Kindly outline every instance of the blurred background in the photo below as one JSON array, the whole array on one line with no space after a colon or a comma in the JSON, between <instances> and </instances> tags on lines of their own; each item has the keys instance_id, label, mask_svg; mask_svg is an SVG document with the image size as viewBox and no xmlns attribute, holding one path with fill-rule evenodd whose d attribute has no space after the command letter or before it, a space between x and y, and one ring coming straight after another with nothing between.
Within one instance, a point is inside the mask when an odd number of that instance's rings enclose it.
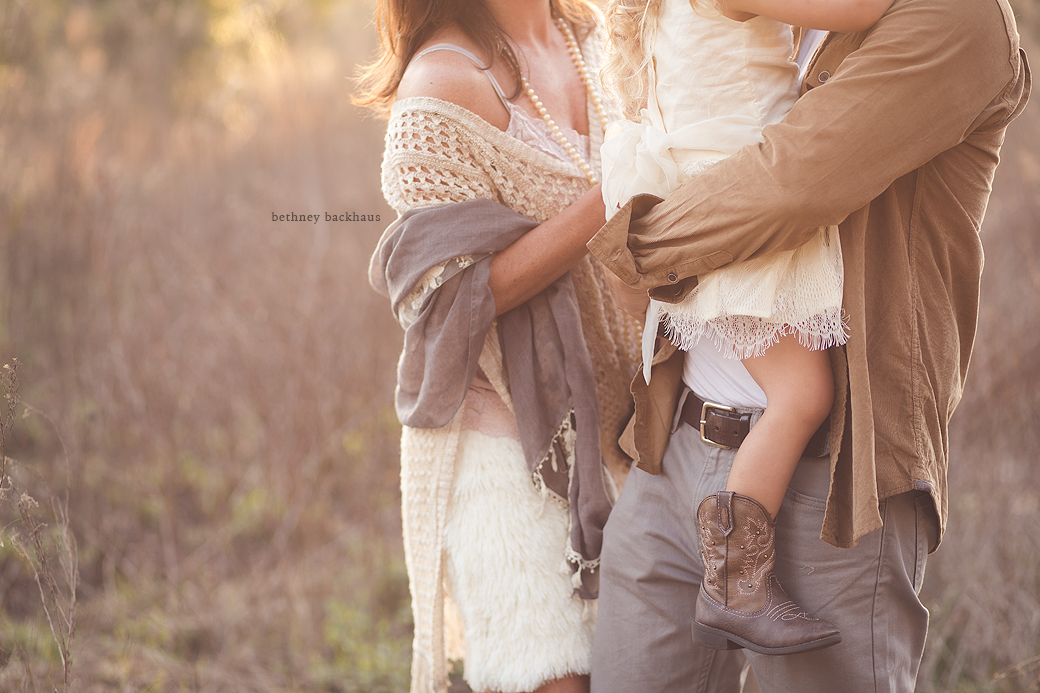
<instances>
[{"instance_id":1,"label":"blurred background","mask_svg":"<svg viewBox=\"0 0 1040 693\"><path fill-rule=\"evenodd\" d=\"M400 539L397 437L392 394L401 334L384 300L368 287L365 268L376 239L393 216L378 191L383 122L351 105L354 69L374 55L373 4L365 0L0 0L0 366L2 436L8 477L0 495L0 691L407 691L412 621ZM951 425L951 521L943 546L930 560L923 594L933 617L919 691L1040 691L1040 94L1009 131L983 234L986 258L979 334L966 394ZM1015 0L1021 32L1040 65L1040 0ZM284 214L317 215L317 222L272 220Z\"/></svg>"}]
</instances>

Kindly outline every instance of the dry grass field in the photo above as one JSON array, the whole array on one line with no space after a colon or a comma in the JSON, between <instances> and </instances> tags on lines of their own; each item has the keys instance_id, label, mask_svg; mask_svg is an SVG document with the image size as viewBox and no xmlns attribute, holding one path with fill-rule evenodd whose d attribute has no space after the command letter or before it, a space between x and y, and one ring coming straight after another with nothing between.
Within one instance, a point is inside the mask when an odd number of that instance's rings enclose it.
<instances>
[{"instance_id":1,"label":"dry grass field","mask_svg":"<svg viewBox=\"0 0 1040 693\"><path fill-rule=\"evenodd\" d=\"M366 280L367 257L392 215L378 192L383 123L350 105L353 67L372 52L371 2L357 0L0 0L0 361L3 390L17 397L0 402L6 476L0 499L0 691L144 691L389 693L407 690L411 619L400 541L397 436L391 396L401 331ZM951 426L951 522L945 543L931 561L924 589L933 624L918 690L962 692L1040 690L1040 229L1040 97L1009 132L983 236L987 254L979 337L967 392ZM1040 34L1040 3L1017 0L1020 24L1035 46ZM274 220L285 214L316 215L316 220Z\"/></svg>"}]
</instances>

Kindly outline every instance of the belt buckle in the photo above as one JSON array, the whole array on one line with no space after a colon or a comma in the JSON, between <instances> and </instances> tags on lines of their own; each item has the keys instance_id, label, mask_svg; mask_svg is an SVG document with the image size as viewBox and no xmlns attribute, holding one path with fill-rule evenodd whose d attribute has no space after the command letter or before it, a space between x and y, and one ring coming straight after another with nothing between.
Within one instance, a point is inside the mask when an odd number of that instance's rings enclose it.
<instances>
[{"instance_id":1,"label":"belt buckle","mask_svg":"<svg viewBox=\"0 0 1040 693\"><path fill-rule=\"evenodd\" d=\"M702 405L699 426L700 437L703 442L724 449L733 449L733 447L719 443L708 438L705 431L707 413L709 409L733 413L737 410L733 407L705 401Z\"/></svg>"}]
</instances>

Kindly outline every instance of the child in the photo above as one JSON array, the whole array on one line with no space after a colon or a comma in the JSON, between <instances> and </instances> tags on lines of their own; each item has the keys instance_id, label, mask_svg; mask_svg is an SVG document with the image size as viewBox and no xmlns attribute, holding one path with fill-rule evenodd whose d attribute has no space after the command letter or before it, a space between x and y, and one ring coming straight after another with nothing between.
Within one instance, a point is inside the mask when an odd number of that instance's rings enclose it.
<instances>
[{"instance_id":1,"label":"child","mask_svg":"<svg viewBox=\"0 0 1040 693\"><path fill-rule=\"evenodd\" d=\"M697 510L705 574L696 604L695 641L710 647L729 649L742 646L765 654L785 654L822 648L841 642L840 632L828 622L813 618L787 597L775 577L774 520L803 450L829 415L834 389L826 348L846 342L841 312L842 264L837 227L823 228L803 247L733 264L698 278L698 286L678 304L649 303L643 343L644 378L650 379L650 362L659 322L675 344L698 353L686 359L684 381L699 395L751 408L769 405L738 448L725 490L705 498ZM745 146L762 142L762 126L779 122L797 99L798 68L790 59L793 50L791 25L838 31L859 31L874 25L893 0L720 0L714 8L708 0L612 0L608 10L609 52L603 79L614 86L628 120L612 124L602 149L604 198L609 215L638 192L664 196L698 173ZM733 411L733 407L708 403L701 407L702 429L708 411Z\"/></svg>"}]
</instances>

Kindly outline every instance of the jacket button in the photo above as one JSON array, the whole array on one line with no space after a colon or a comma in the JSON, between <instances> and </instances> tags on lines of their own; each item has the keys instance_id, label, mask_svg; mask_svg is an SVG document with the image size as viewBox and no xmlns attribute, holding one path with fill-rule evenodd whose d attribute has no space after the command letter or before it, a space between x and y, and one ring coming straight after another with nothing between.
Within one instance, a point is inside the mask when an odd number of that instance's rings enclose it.
<instances>
[{"instance_id":1,"label":"jacket button","mask_svg":"<svg viewBox=\"0 0 1040 693\"><path fill-rule=\"evenodd\" d=\"M669 283L675 283L679 280L678 279L677 275L673 272L672 272L668 274L666 278Z\"/></svg>"},{"instance_id":2,"label":"jacket button","mask_svg":"<svg viewBox=\"0 0 1040 693\"><path fill-rule=\"evenodd\" d=\"M831 75L830 75L829 71L823 71L818 75L818 79L820 83L824 83L828 81Z\"/></svg>"}]
</instances>

